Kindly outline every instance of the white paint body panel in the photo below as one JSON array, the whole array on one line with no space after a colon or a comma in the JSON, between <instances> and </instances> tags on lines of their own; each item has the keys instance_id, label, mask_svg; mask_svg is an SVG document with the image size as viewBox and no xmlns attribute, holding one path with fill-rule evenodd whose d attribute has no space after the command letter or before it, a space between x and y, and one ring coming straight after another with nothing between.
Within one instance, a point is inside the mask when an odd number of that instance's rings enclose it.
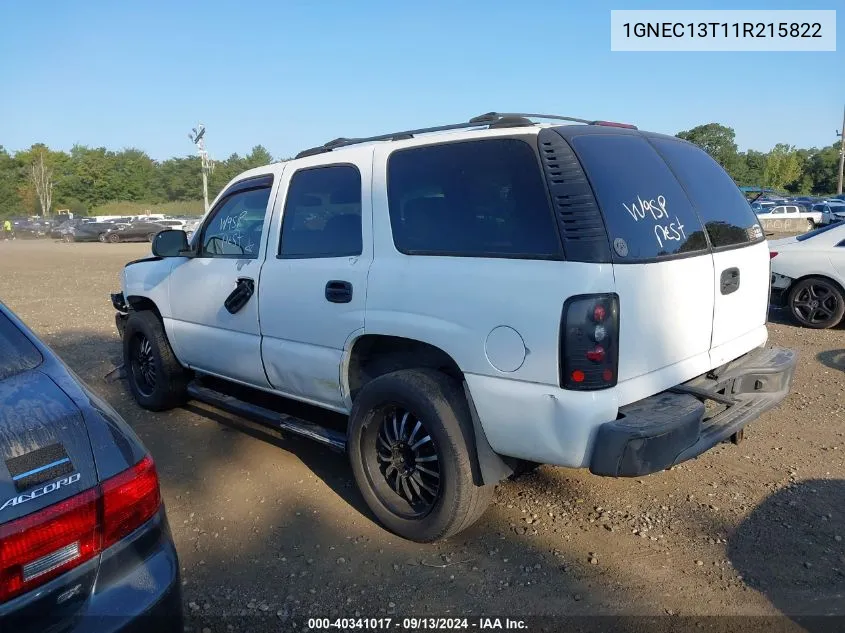
<instances>
[{"instance_id":1,"label":"white paint body panel","mask_svg":"<svg viewBox=\"0 0 845 633\"><path fill-rule=\"evenodd\" d=\"M260 169L241 176L272 172L275 177L259 260L169 261L138 264L127 269L123 292L153 298L164 315L166 328L181 362L217 375L338 411L351 409L346 371L355 339L368 334L404 337L434 345L451 356L464 373L484 430L493 449L502 454L540 462L578 467L588 464L598 426L617 417L618 408L686 381L747 352L766 341L765 321L768 292L768 253L765 245L655 263L618 265L535 260L407 256L396 251L391 233L386 186L387 161L391 151L446 140L535 135L539 128L464 131L342 149ZM363 254L355 258L277 259L286 186L298 168L352 162L362 173ZM563 302L572 295L617 292L620 302L619 383L613 388L591 392L566 391L559 387L559 334ZM254 276L259 286L246 308L232 317L221 307L237 276ZM328 303L324 295L327 280L346 280L353 284L353 301L345 304ZM735 297L719 295L719 274L732 265L741 269L741 286ZM502 327L490 340L504 372L491 364L485 348L491 333ZM524 358L520 361L516 334L523 341Z\"/></svg>"},{"instance_id":2,"label":"white paint body panel","mask_svg":"<svg viewBox=\"0 0 845 633\"><path fill-rule=\"evenodd\" d=\"M769 249L779 254L771 260L772 272L793 279L797 279L811 275L827 277L837 282L840 286L845 287L845 246L836 246L845 240L845 222L835 227L808 239L798 241L793 237L769 242Z\"/></svg>"},{"instance_id":3,"label":"white paint body panel","mask_svg":"<svg viewBox=\"0 0 845 633\"><path fill-rule=\"evenodd\" d=\"M752 340L759 341L754 347L764 344L767 337L765 327L768 314L769 288L769 250L765 241L753 245L713 253L714 269L714 295L713 328L711 347L711 358L713 366L719 366L748 351L746 337L751 336ZM722 272L731 268L738 268L740 272L740 282L737 290L727 295L722 294L720 290Z\"/></svg>"},{"instance_id":4,"label":"white paint body panel","mask_svg":"<svg viewBox=\"0 0 845 633\"><path fill-rule=\"evenodd\" d=\"M281 190L276 200L268 254L262 274L264 281L258 290L263 339L262 353L269 382L274 389L294 397L322 403L334 409L345 409L351 404L344 400L340 368L342 364L345 344L350 337L364 328L369 268L373 258L371 227L372 222L370 186L373 147L363 147L345 153L342 159L331 161L324 156L312 157L286 169L281 182ZM361 175L362 189L362 255L353 257L277 259L285 197L289 182L299 168L334 162L356 165ZM331 303L325 297L326 283L331 280L347 281L353 285L353 295L350 303Z\"/></svg>"}]
</instances>

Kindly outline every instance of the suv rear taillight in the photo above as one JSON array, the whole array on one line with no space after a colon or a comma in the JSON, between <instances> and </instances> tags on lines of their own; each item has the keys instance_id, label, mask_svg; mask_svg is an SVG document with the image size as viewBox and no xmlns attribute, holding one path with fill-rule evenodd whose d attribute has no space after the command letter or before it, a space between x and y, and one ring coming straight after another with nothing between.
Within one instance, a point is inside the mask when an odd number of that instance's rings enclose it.
<instances>
[{"instance_id":1,"label":"suv rear taillight","mask_svg":"<svg viewBox=\"0 0 845 633\"><path fill-rule=\"evenodd\" d=\"M560 383L563 388L575 390L594 390L612 387L617 383L619 316L618 296L614 293L583 295L570 298L565 302L562 317L560 343L560 362L561 372Z\"/></svg>"},{"instance_id":2,"label":"suv rear taillight","mask_svg":"<svg viewBox=\"0 0 845 633\"><path fill-rule=\"evenodd\" d=\"M0 526L0 603L37 587L92 558L149 520L160 507L159 485L153 460L148 456L134 466L93 488L34 513Z\"/></svg>"}]
</instances>

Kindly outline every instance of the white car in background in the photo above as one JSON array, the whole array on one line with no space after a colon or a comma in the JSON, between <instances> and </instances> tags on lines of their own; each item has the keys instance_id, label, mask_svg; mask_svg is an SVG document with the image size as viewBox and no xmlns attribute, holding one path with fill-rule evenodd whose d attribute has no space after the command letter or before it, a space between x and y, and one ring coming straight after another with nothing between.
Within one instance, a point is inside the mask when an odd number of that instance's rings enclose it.
<instances>
[{"instance_id":1,"label":"white car in background","mask_svg":"<svg viewBox=\"0 0 845 633\"><path fill-rule=\"evenodd\" d=\"M769 241L772 274L771 278L772 302L786 307L795 320L807 327L820 329L833 327L839 323L845 314L845 229L845 223L835 223L798 236Z\"/></svg>"},{"instance_id":2,"label":"white car in background","mask_svg":"<svg viewBox=\"0 0 845 633\"><path fill-rule=\"evenodd\" d=\"M775 206L769 207L756 211L757 216L763 225L763 229L785 229L789 230L790 226L787 222L791 222L793 227L804 225L810 230L826 222L823 212L817 211L808 211L805 206L794 204L780 204Z\"/></svg>"}]
</instances>

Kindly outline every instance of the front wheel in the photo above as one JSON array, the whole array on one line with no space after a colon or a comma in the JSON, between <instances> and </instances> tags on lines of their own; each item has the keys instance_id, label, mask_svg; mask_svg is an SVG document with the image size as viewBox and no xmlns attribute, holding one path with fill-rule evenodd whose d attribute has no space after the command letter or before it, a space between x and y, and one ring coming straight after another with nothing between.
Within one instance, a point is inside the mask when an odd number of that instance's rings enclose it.
<instances>
[{"instance_id":1,"label":"front wheel","mask_svg":"<svg viewBox=\"0 0 845 633\"><path fill-rule=\"evenodd\" d=\"M111 233L113 234L109 234L107 238L108 242L112 243L116 243L120 242L120 236L115 233Z\"/></svg>"},{"instance_id":2,"label":"front wheel","mask_svg":"<svg viewBox=\"0 0 845 633\"><path fill-rule=\"evenodd\" d=\"M800 281L791 288L788 298L789 309L793 317L803 326L816 329L826 329L836 326L842 319L845 314L845 299L839 286L827 279L819 277L811 277Z\"/></svg>"},{"instance_id":3,"label":"front wheel","mask_svg":"<svg viewBox=\"0 0 845 633\"><path fill-rule=\"evenodd\" d=\"M363 387L357 395L350 418L347 449L356 483L369 508L386 528L400 536L418 542L431 542L456 534L478 520L490 503L495 485L477 486L473 480L470 449L466 431L473 428L466 399L459 383L441 372L426 369L396 371L377 377Z\"/></svg>"},{"instance_id":4,"label":"front wheel","mask_svg":"<svg viewBox=\"0 0 845 633\"><path fill-rule=\"evenodd\" d=\"M62 234L62 239L65 243L69 243L74 242L74 238L73 235L69 234L64 234L63 236Z\"/></svg>"},{"instance_id":5,"label":"front wheel","mask_svg":"<svg viewBox=\"0 0 845 633\"><path fill-rule=\"evenodd\" d=\"M149 233L147 236L147 241L151 243L153 242L156 235L156 233Z\"/></svg>"},{"instance_id":6,"label":"front wheel","mask_svg":"<svg viewBox=\"0 0 845 633\"><path fill-rule=\"evenodd\" d=\"M168 341L162 323L152 311L132 311L125 325L123 343L124 363L127 373L130 390L137 403L145 409L156 411L166 410L183 404L186 399L186 389L189 375L176 358Z\"/></svg>"}]
</instances>

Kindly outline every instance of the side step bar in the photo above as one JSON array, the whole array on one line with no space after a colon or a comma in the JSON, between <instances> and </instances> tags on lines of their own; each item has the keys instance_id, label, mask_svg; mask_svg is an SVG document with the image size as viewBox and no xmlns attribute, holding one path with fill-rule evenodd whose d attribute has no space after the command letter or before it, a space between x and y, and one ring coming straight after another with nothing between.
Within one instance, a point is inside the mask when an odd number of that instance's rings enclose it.
<instances>
[{"instance_id":1,"label":"side step bar","mask_svg":"<svg viewBox=\"0 0 845 633\"><path fill-rule=\"evenodd\" d=\"M187 390L189 397L278 430L285 431L319 442L336 450L345 451L346 445L346 437L343 433L301 420L239 399L221 392L206 387L195 380L189 383Z\"/></svg>"}]
</instances>

